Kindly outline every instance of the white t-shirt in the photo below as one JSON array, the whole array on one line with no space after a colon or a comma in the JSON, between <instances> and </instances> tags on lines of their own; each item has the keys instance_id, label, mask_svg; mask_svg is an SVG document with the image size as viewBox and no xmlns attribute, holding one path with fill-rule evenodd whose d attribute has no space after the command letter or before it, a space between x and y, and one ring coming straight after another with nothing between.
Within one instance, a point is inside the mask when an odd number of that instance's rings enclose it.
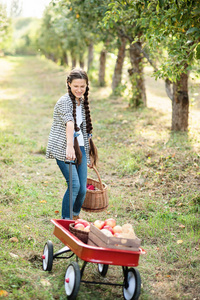
<instances>
[{"instance_id":1,"label":"white t-shirt","mask_svg":"<svg viewBox=\"0 0 200 300\"><path fill-rule=\"evenodd\" d=\"M83 122L82 117L82 112L81 105L78 106L77 104L76 109L76 122L78 127L80 128L80 126L82 123ZM77 137L79 145L80 146L84 146L84 142L83 135L81 130L78 131L79 136Z\"/></svg>"}]
</instances>

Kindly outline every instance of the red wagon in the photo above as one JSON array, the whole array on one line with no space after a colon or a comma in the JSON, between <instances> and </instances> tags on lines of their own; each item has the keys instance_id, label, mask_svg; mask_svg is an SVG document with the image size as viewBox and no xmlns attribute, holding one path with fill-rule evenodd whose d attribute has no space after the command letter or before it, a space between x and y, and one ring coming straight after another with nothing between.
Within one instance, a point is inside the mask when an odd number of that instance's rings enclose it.
<instances>
[{"instance_id":1,"label":"red wagon","mask_svg":"<svg viewBox=\"0 0 200 300\"><path fill-rule=\"evenodd\" d=\"M70 202L70 220L62 220L52 219L51 222L55 225L54 230L54 235L66 246L54 254L53 248L53 244L50 240L45 244L42 257L43 259L43 271L51 271L52 269L54 259L62 259L60 258L68 259L75 255L76 255L76 261L70 262L67 268L64 282L66 294L69 300L76 299L81 282L95 284L102 284L118 286L122 286L124 299L129 300L136 300L139 298L141 287L141 280L139 272L136 268L138 265L140 255L147 253L140 247L139 251L135 251L115 249L92 246L84 243L68 230L70 223L75 223L72 219L72 178L70 174L69 186ZM83 274L86 266L88 262L97 264L99 273L104 277L106 275L109 265L115 265L122 266L123 274L124 277L123 284L118 284L109 282L94 282L82 280ZM78 259L82 259L83 263L81 270L78 263ZM69 173L72 174L72 162L69 162Z\"/></svg>"},{"instance_id":2,"label":"red wagon","mask_svg":"<svg viewBox=\"0 0 200 300\"><path fill-rule=\"evenodd\" d=\"M76 298L81 282L96 284L104 284L109 285L122 286L124 299L129 300L135 300L139 298L141 286L141 280L139 272L135 267L139 265L139 255L147 253L141 248L137 251L132 251L98 247L88 245L84 243L69 231L69 224L75 222L71 220L60 220L52 219L51 221L55 226L54 235L66 246L54 254L53 251L53 245L51 241L47 241L44 247L43 257L43 270L47 271L51 271L53 264L53 259L60 258L70 258L74 255L76 255L76 262L71 262L68 266L66 271L64 284L67 297L71 300ZM88 262L98 264L98 270L102 277L106 275L109 265L118 265L122 266L124 278L123 284L119 284L103 282L93 282L81 280L85 267ZM78 258L84 261L81 270L78 263ZM64 253L68 253L68 256L63 256Z\"/></svg>"}]
</instances>

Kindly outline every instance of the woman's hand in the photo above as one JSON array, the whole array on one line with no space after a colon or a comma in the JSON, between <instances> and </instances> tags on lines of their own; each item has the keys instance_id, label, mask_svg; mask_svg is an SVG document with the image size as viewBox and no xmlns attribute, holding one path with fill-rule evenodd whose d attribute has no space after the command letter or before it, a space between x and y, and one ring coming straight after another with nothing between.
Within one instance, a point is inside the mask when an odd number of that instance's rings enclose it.
<instances>
[{"instance_id":1,"label":"woman's hand","mask_svg":"<svg viewBox=\"0 0 200 300\"><path fill-rule=\"evenodd\" d=\"M93 168L94 164L94 160L92 156L90 156L90 164L88 164L88 166L91 170Z\"/></svg>"},{"instance_id":2,"label":"woman's hand","mask_svg":"<svg viewBox=\"0 0 200 300\"><path fill-rule=\"evenodd\" d=\"M66 153L66 159L69 160L73 160L73 162L76 158L75 151L73 146L67 146Z\"/></svg>"}]
</instances>

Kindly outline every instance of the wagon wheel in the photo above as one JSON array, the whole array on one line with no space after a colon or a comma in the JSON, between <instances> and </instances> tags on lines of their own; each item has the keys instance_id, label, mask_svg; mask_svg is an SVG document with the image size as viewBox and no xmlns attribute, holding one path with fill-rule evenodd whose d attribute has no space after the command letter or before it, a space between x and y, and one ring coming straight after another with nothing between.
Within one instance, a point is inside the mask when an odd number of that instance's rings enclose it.
<instances>
[{"instance_id":1,"label":"wagon wheel","mask_svg":"<svg viewBox=\"0 0 200 300\"><path fill-rule=\"evenodd\" d=\"M68 300L72 300L77 298L76 297L78 293L80 285L81 276L80 275L80 270L79 266L77 262L71 262L67 268L65 276L65 283L64 281L65 286L65 290Z\"/></svg>"},{"instance_id":2,"label":"wagon wheel","mask_svg":"<svg viewBox=\"0 0 200 300\"><path fill-rule=\"evenodd\" d=\"M103 264L98 264L98 272L99 272L101 276L105 277L107 273L109 265Z\"/></svg>"},{"instance_id":3,"label":"wagon wheel","mask_svg":"<svg viewBox=\"0 0 200 300\"><path fill-rule=\"evenodd\" d=\"M130 268L127 272L124 279L123 293L124 299L129 300L137 300L139 297L141 289L141 278L139 272L136 268Z\"/></svg>"},{"instance_id":4,"label":"wagon wheel","mask_svg":"<svg viewBox=\"0 0 200 300\"><path fill-rule=\"evenodd\" d=\"M50 240L45 244L43 253L42 257L43 261L43 270L46 271L50 271L52 270L53 260L53 244Z\"/></svg>"}]
</instances>

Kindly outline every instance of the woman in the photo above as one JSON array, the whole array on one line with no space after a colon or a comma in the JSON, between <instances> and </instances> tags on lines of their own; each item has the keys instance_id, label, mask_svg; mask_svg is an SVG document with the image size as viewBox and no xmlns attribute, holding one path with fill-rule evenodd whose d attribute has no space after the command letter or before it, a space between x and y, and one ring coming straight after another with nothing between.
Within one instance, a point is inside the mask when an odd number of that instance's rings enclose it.
<instances>
[{"instance_id":1,"label":"woman","mask_svg":"<svg viewBox=\"0 0 200 300\"><path fill-rule=\"evenodd\" d=\"M92 140L92 125L88 100L89 85L87 73L80 69L73 69L67 78L68 93L61 97L56 104L54 109L53 122L49 137L46 156L48 158L55 158L58 165L69 186L69 164L64 163L67 160L77 160L77 166L72 165L72 178L73 200L73 219L78 219L80 211L86 195L87 173L87 164L91 169L94 163L96 166L97 156L97 151ZM70 215L69 206L69 190L68 187L63 198L62 205L62 219L69 219Z\"/></svg>"}]
</instances>

